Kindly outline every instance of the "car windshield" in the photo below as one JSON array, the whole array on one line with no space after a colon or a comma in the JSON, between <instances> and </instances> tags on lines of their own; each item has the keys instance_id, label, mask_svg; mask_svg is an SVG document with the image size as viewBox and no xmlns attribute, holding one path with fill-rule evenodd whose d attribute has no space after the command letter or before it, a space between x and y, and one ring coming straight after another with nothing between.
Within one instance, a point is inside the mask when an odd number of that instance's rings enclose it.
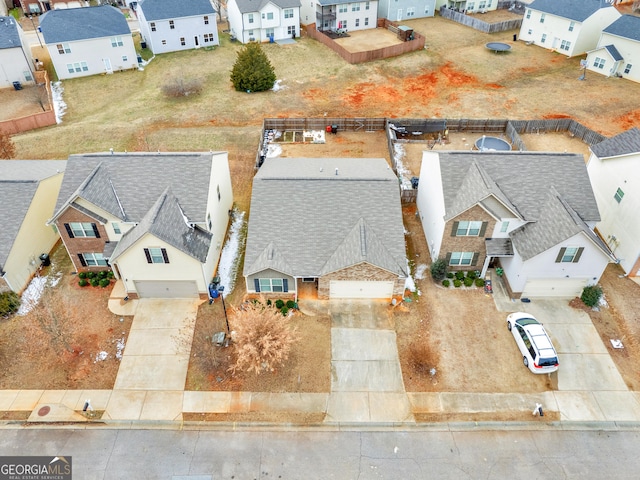
<instances>
[{"instance_id":1,"label":"car windshield","mask_svg":"<svg viewBox=\"0 0 640 480\"><path fill-rule=\"evenodd\" d=\"M517 323L523 326L535 324L539 324L540 323L536 320L532 318L522 318L517 320Z\"/></svg>"},{"instance_id":2,"label":"car windshield","mask_svg":"<svg viewBox=\"0 0 640 480\"><path fill-rule=\"evenodd\" d=\"M550 366L554 366L559 363L558 362L557 357L549 357L545 358L540 358L539 361L539 366L541 367Z\"/></svg>"}]
</instances>

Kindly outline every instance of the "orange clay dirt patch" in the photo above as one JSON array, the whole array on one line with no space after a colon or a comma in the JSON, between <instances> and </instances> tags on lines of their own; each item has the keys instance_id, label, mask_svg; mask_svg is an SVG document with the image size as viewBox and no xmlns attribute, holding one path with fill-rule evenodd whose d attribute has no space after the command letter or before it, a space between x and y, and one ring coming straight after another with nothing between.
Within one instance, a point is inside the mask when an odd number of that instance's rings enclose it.
<instances>
[{"instance_id":1,"label":"orange clay dirt patch","mask_svg":"<svg viewBox=\"0 0 640 480\"><path fill-rule=\"evenodd\" d=\"M626 130L634 127L640 124L640 109L629 112L618 119L618 123L623 130Z\"/></svg>"}]
</instances>

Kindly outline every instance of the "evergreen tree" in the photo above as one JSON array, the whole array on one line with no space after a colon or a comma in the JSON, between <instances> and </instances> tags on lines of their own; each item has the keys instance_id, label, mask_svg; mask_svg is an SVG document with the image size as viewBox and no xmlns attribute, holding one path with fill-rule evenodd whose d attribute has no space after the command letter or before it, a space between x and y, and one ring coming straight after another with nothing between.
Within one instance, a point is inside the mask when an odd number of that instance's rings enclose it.
<instances>
[{"instance_id":1,"label":"evergreen tree","mask_svg":"<svg viewBox=\"0 0 640 480\"><path fill-rule=\"evenodd\" d=\"M267 57L258 43L248 43L238 53L237 58L231 73L231 80L236 91L258 92L271 89L275 83L276 77L273 67Z\"/></svg>"}]
</instances>

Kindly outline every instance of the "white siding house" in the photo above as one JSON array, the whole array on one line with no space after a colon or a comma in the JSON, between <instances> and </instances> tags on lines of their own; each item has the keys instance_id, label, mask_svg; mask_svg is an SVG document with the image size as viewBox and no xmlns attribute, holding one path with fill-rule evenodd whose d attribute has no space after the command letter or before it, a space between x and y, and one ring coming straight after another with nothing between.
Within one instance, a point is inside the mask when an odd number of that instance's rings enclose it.
<instances>
[{"instance_id":1,"label":"white siding house","mask_svg":"<svg viewBox=\"0 0 640 480\"><path fill-rule=\"evenodd\" d=\"M627 275L636 277L640 275L640 225L638 214L640 207L640 129L634 128L592 146L587 167L602 219L597 225L597 229L609 246Z\"/></svg>"},{"instance_id":2,"label":"white siding house","mask_svg":"<svg viewBox=\"0 0 640 480\"><path fill-rule=\"evenodd\" d=\"M147 43L147 47L157 54L203 47L219 45L219 41L217 29L217 13L209 0L191 0L187 2L178 0L144 0L139 2L136 10L138 17L142 39Z\"/></svg>"},{"instance_id":3,"label":"white siding house","mask_svg":"<svg viewBox=\"0 0 640 480\"><path fill-rule=\"evenodd\" d=\"M13 82L28 83L34 83L34 63L29 45L26 41L22 29L12 16L0 16L0 88L13 87Z\"/></svg>"},{"instance_id":4,"label":"white siding house","mask_svg":"<svg viewBox=\"0 0 640 480\"><path fill-rule=\"evenodd\" d=\"M255 42L268 42L299 37L300 31L300 0L262 0L258 1L246 0L229 0L227 6L231 34L242 43Z\"/></svg>"},{"instance_id":5,"label":"white siding house","mask_svg":"<svg viewBox=\"0 0 640 480\"><path fill-rule=\"evenodd\" d=\"M640 83L640 17L629 15L624 15L603 30L597 48L587 53L587 69L606 76L618 76Z\"/></svg>"},{"instance_id":6,"label":"white siding house","mask_svg":"<svg viewBox=\"0 0 640 480\"><path fill-rule=\"evenodd\" d=\"M46 46L59 79L66 79L137 68L137 57L131 32L124 16L119 10L109 5L94 7L53 10L41 15L40 25Z\"/></svg>"},{"instance_id":7,"label":"white siding house","mask_svg":"<svg viewBox=\"0 0 640 480\"><path fill-rule=\"evenodd\" d=\"M535 0L526 8L520 31L520 40L553 50L569 57L583 54L595 48L602 30L622 16L611 3L601 0Z\"/></svg>"},{"instance_id":8,"label":"white siding house","mask_svg":"<svg viewBox=\"0 0 640 480\"><path fill-rule=\"evenodd\" d=\"M303 0L301 12L302 17L301 21L304 25L315 23L318 31L329 31L342 30L347 31L377 28L378 8L378 0L357 2L353 2L346 0Z\"/></svg>"},{"instance_id":9,"label":"white siding house","mask_svg":"<svg viewBox=\"0 0 640 480\"><path fill-rule=\"evenodd\" d=\"M393 21L397 21L408 20L416 18L433 17L435 13L436 4L436 0L379 0L378 5L378 17L387 19ZM497 0L488 0L495 1L497 5Z\"/></svg>"}]
</instances>

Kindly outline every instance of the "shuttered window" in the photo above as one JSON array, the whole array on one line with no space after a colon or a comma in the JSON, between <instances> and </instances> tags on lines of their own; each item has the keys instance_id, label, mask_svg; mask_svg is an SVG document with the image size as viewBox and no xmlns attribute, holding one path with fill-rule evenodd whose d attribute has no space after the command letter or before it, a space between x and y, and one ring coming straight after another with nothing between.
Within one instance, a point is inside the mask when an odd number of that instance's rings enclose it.
<instances>
[{"instance_id":1,"label":"shuttered window","mask_svg":"<svg viewBox=\"0 0 640 480\"><path fill-rule=\"evenodd\" d=\"M584 247L562 247L559 252L556 258L555 263L576 263L579 261L582 254L584 250Z\"/></svg>"},{"instance_id":2,"label":"shuttered window","mask_svg":"<svg viewBox=\"0 0 640 480\"><path fill-rule=\"evenodd\" d=\"M484 236L487 226L488 222L474 221L461 221L457 222L453 222L451 236Z\"/></svg>"},{"instance_id":3,"label":"shuttered window","mask_svg":"<svg viewBox=\"0 0 640 480\"><path fill-rule=\"evenodd\" d=\"M74 238L78 237L81 238L85 237L90 238L101 238L96 224L88 222L71 222L69 223L65 223L64 226L70 238Z\"/></svg>"},{"instance_id":4,"label":"shuttered window","mask_svg":"<svg viewBox=\"0 0 640 480\"><path fill-rule=\"evenodd\" d=\"M148 263L170 263L167 252L166 248L144 248L144 253Z\"/></svg>"}]
</instances>

